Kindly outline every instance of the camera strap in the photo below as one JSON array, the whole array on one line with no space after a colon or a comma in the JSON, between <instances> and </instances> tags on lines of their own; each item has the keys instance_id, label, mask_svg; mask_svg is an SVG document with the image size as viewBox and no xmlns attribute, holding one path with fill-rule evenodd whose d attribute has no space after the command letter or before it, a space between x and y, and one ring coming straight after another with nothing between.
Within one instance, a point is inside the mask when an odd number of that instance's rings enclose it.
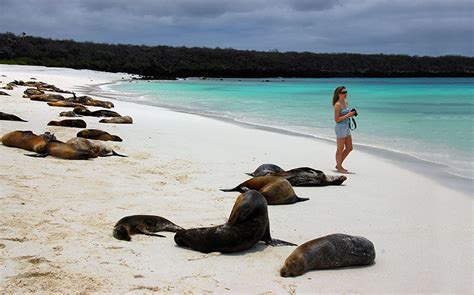
<instances>
[{"instance_id":1,"label":"camera strap","mask_svg":"<svg viewBox=\"0 0 474 295\"><path fill-rule=\"evenodd\" d=\"M355 130L357 128L357 124L355 119L352 117L350 117L349 126L350 130Z\"/></svg>"}]
</instances>

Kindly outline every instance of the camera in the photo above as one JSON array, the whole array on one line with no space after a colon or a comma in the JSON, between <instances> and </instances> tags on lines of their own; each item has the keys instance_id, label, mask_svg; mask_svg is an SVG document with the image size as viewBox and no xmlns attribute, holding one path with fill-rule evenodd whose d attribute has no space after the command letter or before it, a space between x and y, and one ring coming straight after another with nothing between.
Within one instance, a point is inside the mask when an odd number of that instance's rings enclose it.
<instances>
[{"instance_id":1,"label":"camera","mask_svg":"<svg viewBox=\"0 0 474 295\"><path fill-rule=\"evenodd\" d=\"M354 112L354 116L358 116L358 114L355 108L354 108L349 111Z\"/></svg>"}]
</instances>

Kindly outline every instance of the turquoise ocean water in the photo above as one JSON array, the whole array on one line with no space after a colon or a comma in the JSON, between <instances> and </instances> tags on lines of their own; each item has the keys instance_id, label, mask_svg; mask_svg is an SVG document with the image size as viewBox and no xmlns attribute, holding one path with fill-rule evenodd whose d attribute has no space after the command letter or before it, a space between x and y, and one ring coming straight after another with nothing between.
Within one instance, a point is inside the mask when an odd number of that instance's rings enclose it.
<instances>
[{"instance_id":1,"label":"turquoise ocean water","mask_svg":"<svg viewBox=\"0 0 474 295\"><path fill-rule=\"evenodd\" d=\"M259 79L191 79L171 81L126 81L106 86L107 90L122 93L121 99L164 107L197 114L216 116L261 126L268 126L310 135L331 140L335 140L332 101L333 90L340 85L347 86L349 106L357 109L359 114L356 118L358 127L353 133L353 143L397 152L442 165L446 171L454 175L470 178L474 178L473 154L474 150L474 78L359 78L315 79L281 79L265 80Z\"/></svg>"}]
</instances>

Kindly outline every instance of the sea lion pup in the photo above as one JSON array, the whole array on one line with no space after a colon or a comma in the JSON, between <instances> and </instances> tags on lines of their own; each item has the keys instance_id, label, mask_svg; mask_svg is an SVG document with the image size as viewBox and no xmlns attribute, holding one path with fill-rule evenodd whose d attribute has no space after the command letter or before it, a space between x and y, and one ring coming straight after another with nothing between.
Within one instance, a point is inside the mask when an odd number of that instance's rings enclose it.
<instances>
[{"instance_id":1,"label":"sea lion pup","mask_svg":"<svg viewBox=\"0 0 474 295\"><path fill-rule=\"evenodd\" d=\"M178 231L174 237L176 244L181 247L187 247L205 253L215 252L230 253L248 250L260 241L264 241L268 245L276 246L285 245L295 245L288 242L272 239L270 233L270 228L266 201L262 194L254 190L249 190L238 196L230 214L228 221L222 225L204 228L196 228Z\"/></svg>"},{"instance_id":2,"label":"sea lion pup","mask_svg":"<svg viewBox=\"0 0 474 295\"><path fill-rule=\"evenodd\" d=\"M41 135L36 135L31 131L13 131L2 136L1 140L4 146L13 147L19 148L30 151L39 153L43 153L48 142L56 140L55 135L48 132Z\"/></svg>"},{"instance_id":3,"label":"sea lion pup","mask_svg":"<svg viewBox=\"0 0 474 295\"><path fill-rule=\"evenodd\" d=\"M338 233L326 236L309 241L301 245L294 250L286 260L280 271L281 277L292 277L301 275L309 270L320 269L324 269L373 264L376 256L373 243L364 237L352 236Z\"/></svg>"},{"instance_id":4,"label":"sea lion pup","mask_svg":"<svg viewBox=\"0 0 474 295\"><path fill-rule=\"evenodd\" d=\"M235 191L242 192L248 189L252 189L257 190L263 194L267 201L269 205L276 205L291 204L295 203L310 200L307 198L301 198L297 196L288 180L281 177L273 176L259 176L248 180L240 184L236 187L231 189L221 189L221 191L228 192Z\"/></svg>"},{"instance_id":5,"label":"sea lion pup","mask_svg":"<svg viewBox=\"0 0 474 295\"><path fill-rule=\"evenodd\" d=\"M90 139L108 141L116 141L120 142L124 141L118 136L109 134L110 133L101 130L95 129L88 129L78 132L76 136L79 137Z\"/></svg>"},{"instance_id":6,"label":"sea lion pup","mask_svg":"<svg viewBox=\"0 0 474 295\"><path fill-rule=\"evenodd\" d=\"M282 177L286 179L290 182L292 186L316 186L339 185L343 183L348 177L341 175L327 175L322 171L307 167L302 167L293 169L286 171L275 165L271 164L263 164L257 168L254 172L246 174L253 176L266 176L264 175L277 176Z\"/></svg>"},{"instance_id":7,"label":"sea lion pup","mask_svg":"<svg viewBox=\"0 0 474 295\"><path fill-rule=\"evenodd\" d=\"M64 119L66 120L58 121L51 121L46 125L51 126L58 126L67 127L82 128L86 128L87 126L86 122L84 120L78 119Z\"/></svg>"},{"instance_id":8,"label":"sea lion pup","mask_svg":"<svg viewBox=\"0 0 474 295\"><path fill-rule=\"evenodd\" d=\"M67 144L77 149L82 150L88 150L92 151L95 155L99 157L117 156L124 157L128 157L125 155L119 154L114 151L114 150L103 143L101 142L94 142L84 138L76 137L67 141L66 144Z\"/></svg>"},{"instance_id":9,"label":"sea lion pup","mask_svg":"<svg viewBox=\"0 0 474 295\"><path fill-rule=\"evenodd\" d=\"M15 121L27 122L27 121L22 119L15 115L6 113L0 112L0 120L4 120Z\"/></svg>"},{"instance_id":10,"label":"sea lion pup","mask_svg":"<svg viewBox=\"0 0 474 295\"><path fill-rule=\"evenodd\" d=\"M147 215L131 215L133 216L128 216L121 219L117 222L113 229L113 236L117 239L121 240L130 241L131 239L131 235L137 234L141 234L160 237L164 237L165 236L153 233L163 231L176 232L183 229L183 228L164 218L159 216Z\"/></svg>"},{"instance_id":11,"label":"sea lion pup","mask_svg":"<svg viewBox=\"0 0 474 295\"><path fill-rule=\"evenodd\" d=\"M79 104L71 102L63 101L52 101L54 102L50 102L46 103L50 106L57 107L71 107L73 108L79 106Z\"/></svg>"},{"instance_id":12,"label":"sea lion pup","mask_svg":"<svg viewBox=\"0 0 474 295\"><path fill-rule=\"evenodd\" d=\"M98 122L101 123L107 123L124 124L131 124L133 123L133 119L129 116L123 116L119 117L115 117L108 119L102 119Z\"/></svg>"}]
</instances>

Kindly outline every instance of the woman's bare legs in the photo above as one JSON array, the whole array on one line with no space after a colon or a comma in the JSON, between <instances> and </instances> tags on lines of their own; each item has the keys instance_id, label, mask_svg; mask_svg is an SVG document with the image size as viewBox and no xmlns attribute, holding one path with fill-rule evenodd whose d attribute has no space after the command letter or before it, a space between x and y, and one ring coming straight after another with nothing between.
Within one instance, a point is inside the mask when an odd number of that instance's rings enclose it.
<instances>
[{"instance_id":1,"label":"woman's bare legs","mask_svg":"<svg viewBox=\"0 0 474 295\"><path fill-rule=\"evenodd\" d=\"M347 137L343 137L345 138L337 138L337 142L336 159L336 168L338 172L344 173L348 172L347 170L342 167L344 149L346 142Z\"/></svg>"},{"instance_id":2,"label":"woman's bare legs","mask_svg":"<svg viewBox=\"0 0 474 295\"><path fill-rule=\"evenodd\" d=\"M342 163L348 155L353 149L352 143L352 139L351 135L350 135L345 138L345 148L342 154L342 159L341 164L342 166Z\"/></svg>"}]
</instances>

